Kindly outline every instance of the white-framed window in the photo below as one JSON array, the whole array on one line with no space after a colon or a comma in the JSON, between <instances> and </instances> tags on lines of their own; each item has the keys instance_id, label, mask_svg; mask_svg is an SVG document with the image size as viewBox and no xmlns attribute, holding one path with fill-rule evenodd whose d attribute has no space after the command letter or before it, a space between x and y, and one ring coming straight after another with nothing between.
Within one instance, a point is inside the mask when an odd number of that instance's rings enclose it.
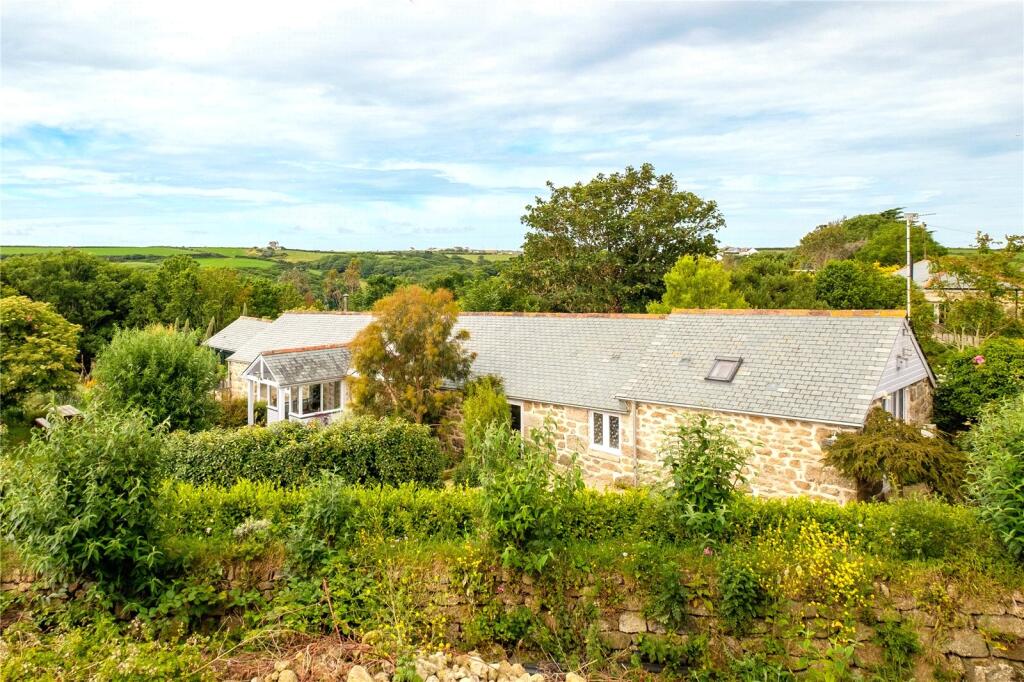
<instances>
[{"instance_id":1,"label":"white-framed window","mask_svg":"<svg viewBox=\"0 0 1024 682\"><path fill-rule=\"evenodd\" d=\"M621 433L620 428L620 418L618 414L590 411L590 434L591 448L616 453L620 452Z\"/></svg>"},{"instance_id":2,"label":"white-framed window","mask_svg":"<svg viewBox=\"0 0 1024 682\"><path fill-rule=\"evenodd\" d=\"M268 384L268 395L267 404L269 408L274 409L278 409L278 389L274 386Z\"/></svg>"},{"instance_id":3,"label":"white-framed window","mask_svg":"<svg viewBox=\"0 0 1024 682\"><path fill-rule=\"evenodd\" d=\"M522 404L520 403L509 401L510 415L510 424L513 431L522 432Z\"/></svg>"},{"instance_id":4,"label":"white-framed window","mask_svg":"<svg viewBox=\"0 0 1024 682\"><path fill-rule=\"evenodd\" d=\"M906 417L907 402L906 397L906 388L901 388L887 395L884 401L884 409L895 417L905 421Z\"/></svg>"}]
</instances>

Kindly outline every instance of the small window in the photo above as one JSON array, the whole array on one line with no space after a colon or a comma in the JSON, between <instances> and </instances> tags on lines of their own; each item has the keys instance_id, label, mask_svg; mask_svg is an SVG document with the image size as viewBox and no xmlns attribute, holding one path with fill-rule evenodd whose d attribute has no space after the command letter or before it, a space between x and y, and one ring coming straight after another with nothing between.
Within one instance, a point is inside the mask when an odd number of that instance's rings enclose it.
<instances>
[{"instance_id":1,"label":"small window","mask_svg":"<svg viewBox=\"0 0 1024 682\"><path fill-rule=\"evenodd\" d=\"M743 360L737 357L717 357L711 369L705 378L708 380L724 382L731 382L735 376Z\"/></svg>"},{"instance_id":2,"label":"small window","mask_svg":"<svg viewBox=\"0 0 1024 682\"><path fill-rule=\"evenodd\" d=\"M269 394L268 399L268 407L274 409L278 409L278 391L276 387L270 386L268 385Z\"/></svg>"},{"instance_id":3,"label":"small window","mask_svg":"<svg viewBox=\"0 0 1024 682\"><path fill-rule=\"evenodd\" d=\"M615 452L619 452L620 446L620 419L618 415L598 412L591 412L591 446L597 449Z\"/></svg>"},{"instance_id":4,"label":"small window","mask_svg":"<svg viewBox=\"0 0 1024 682\"><path fill-rule=\"evenodd\" d=\"M300 397L301 387L292 387L290 394L290 411L294 414L301 414L299 407L300 407Z\"/></svg>"},{"instance_id":5,"label":"small window","mask_svg":"<svg viewBox=\"0 0 1024 682\"><path fill-rule=\"evenodd\" d=\"M886 396L884 403L885 410L897 418L902 420L906 420L906 389L902 388Z\"/></svg>"},{"instance_id":6,"label":"small window","mask_svg":"<svg viewBox=\"0 0 1024 682\"><path fill-rule=\"evenodd\" d=\"M520 433L522 429L522 406L514 403L509 404L510 411L511 429Z\"/></svg>"}]
</instances>

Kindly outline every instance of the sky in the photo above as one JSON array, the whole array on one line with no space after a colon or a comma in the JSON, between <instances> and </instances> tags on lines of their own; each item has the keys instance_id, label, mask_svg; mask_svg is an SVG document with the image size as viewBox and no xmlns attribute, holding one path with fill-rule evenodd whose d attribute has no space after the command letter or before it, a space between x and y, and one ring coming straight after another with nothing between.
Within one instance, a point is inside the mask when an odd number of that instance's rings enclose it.
<instances>
[{"instance_id":1,"label":"sky","mask_svg":"<svg viewBox=\"0 0 1024 682\"><path fill-rule=\"evenodd\" d=\"M2 6L0 244L249 246L277 239L287 247L336 250L450 247L518 249L525 231L519 217L550 180L560 186L647 162L676 178L680 188L717 202L728 226L718 234L722 244L783 247L828 220L900 206L921 213L942 243L966 246L979 228L998 235L1024 232L1024 3L840 3L529 2L487 3L385 0L368 3L306 2L4 0Z\"/></svg>"}]
</instances>

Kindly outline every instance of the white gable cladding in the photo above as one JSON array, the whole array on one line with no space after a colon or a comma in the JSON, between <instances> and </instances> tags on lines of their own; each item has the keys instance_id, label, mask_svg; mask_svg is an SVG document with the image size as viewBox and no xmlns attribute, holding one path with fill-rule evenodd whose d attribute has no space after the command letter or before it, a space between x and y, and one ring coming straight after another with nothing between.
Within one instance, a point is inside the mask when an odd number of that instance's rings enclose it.
<instances>
[{"instance_id":1,"label":"white gable cladding","mask_svg":"<svg viewBox=\"0 0 1024 682\"><path fill-rule=\"evenodd\" d=\"M911 385L926 378L931 378L931 374L921 350L908 326L904 324L904 329L899 333L892 347L874 396L876 398L884 396Z\"/></svg>"}]
</instances>

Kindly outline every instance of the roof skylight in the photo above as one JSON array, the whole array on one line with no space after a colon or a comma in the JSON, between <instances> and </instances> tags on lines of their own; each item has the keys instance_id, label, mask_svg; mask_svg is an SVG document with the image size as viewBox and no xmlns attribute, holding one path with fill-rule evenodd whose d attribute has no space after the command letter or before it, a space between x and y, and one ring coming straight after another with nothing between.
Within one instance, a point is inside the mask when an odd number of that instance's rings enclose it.
<instances>
[{"instance_id":1,"label":"roof skylight","mask_svg":"<svg viewBox=\"0 0 1024 682\"><path fill-rule=\"evenodd\" d=\"M713 366L705 378L709 380L723 382L731 382L735 376L742 362L742 358L738 357L716 357Z\"/></svg>"}]
</instances>

